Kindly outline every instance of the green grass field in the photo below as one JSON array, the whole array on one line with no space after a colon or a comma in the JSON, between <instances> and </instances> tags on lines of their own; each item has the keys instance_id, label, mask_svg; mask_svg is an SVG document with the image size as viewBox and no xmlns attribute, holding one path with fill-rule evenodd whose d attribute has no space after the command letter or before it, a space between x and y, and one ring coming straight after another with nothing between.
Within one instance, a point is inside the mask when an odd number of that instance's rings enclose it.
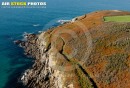
<instances>
[{"instance_id":1,"label":"green grass field","mask_svg":"<svg viewBox=\"0 0 130 88\"><path fill-rule=\"evenodd\" d=\"M130 22L130 15L126 15L124 16L112 16L104 17L104 21L107 22Z\"/></svg>"}]
</instances>

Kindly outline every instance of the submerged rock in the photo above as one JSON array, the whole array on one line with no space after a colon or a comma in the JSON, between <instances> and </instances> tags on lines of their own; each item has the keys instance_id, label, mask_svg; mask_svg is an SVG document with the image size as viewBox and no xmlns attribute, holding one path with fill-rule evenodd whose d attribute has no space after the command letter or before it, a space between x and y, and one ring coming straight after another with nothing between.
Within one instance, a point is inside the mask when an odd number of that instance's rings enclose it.
<instances>
[{"instance_id":1,"label":"submerged rock","mask_svg":"<svg viewBox=\"0 0 130 88\"><path fill-rule=\"evenodd\" d=\"M14 44L20 45L19 44L23 42L21 40L17 40L13 42L15 43Z\"/></svg>"}]
</instances>

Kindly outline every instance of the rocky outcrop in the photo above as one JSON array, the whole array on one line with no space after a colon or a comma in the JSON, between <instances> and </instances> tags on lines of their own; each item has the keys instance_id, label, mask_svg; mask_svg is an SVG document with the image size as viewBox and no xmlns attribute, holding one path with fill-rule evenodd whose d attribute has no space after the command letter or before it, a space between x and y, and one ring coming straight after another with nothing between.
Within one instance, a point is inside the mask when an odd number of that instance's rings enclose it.
<instances>
[{"instance_id":1,"label":"rocky outcrop","mask_svg":"<svg viewBox=\"0 0 130 88\"><path fill-rule=\"evenodd\" d=\"M79 17L76 18L76 20L46 31L36 35L34 34L30 34L26 36L26 40L19 44L24 48L24 49L27 56L35 58L35 62L33 66L29 69L25 71L25 72L21 78L21 80L26 87L29 88L129 88L130 76L129 70L130 66L129 59L130 55L129 50L130 46L129 35L130 27L129 23L123 23L109 22L105 23L103 20L104 15L105 16L120 15L130 15L130 13L129 12L119 11L98 11L100 12L95 12Z\"/></svg>"}]
</instances>

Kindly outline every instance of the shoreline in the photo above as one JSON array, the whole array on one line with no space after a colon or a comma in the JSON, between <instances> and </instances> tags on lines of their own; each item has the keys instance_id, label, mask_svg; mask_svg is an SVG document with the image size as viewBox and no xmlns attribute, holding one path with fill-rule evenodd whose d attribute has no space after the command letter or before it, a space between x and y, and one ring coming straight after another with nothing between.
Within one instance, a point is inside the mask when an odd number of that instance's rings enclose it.
<instances>
[{"instance_id":1,"label":"shoreline","mask_svg":"<svg viewBox=\"0 0 130 88\"><path fill-rule=\"evenodd\" d=\"M111 88L109 87L114 86L119 83L112 84L111 80L107 85L104 80L106 80L109 75L107 75L109 70L111 70L111 63L105 59L101 59L104 58L108 58L104 56L108 54L100 51L104 51L109 47L105 45L105 42L109 42L109 36L115 36L110 33L113 33L113 26L122 28L124 24L128 26L128 24L115 22L115 23L110 22L106 23L102 20L104 16L125 15L130 14L130 12L120 11L110 10L106 11L101 11L95 12L78 17L76 17L74 22L70 22L66 24L59 26L38 34L29 34L26 38L27 41L22 41L21 40L20 45L23 49L24 47L25 55L30 56L35 59L35 63L33 64L32 68L26 70L22 77L21 76L21 80L26 87L27 85L27 88L49 88L81 88L81 87L88 88L86 87L94 88L108 86L107 88ZM102 47L92 50L89 57L92 57L90 58L84 59L84 53L89 51L85 51L88 49L88 40L86 40L87 35L86 37L85 32L90 32L92 39L93 45L91 46L95 46ZM83 23L83 24L86 28L87 29L82 29L81 25L77 25L77 23ZM118 33L122 32L120 30L126 31L122 29L119 30L115 30L117 34ZM121 55L121 57L126 59L125 54ZM115 76L118 73L116 73L111 75ZM108 37L103 35L104 34L109 35ZM104 53L101 56L99 52ZM118 70L118 67L115 69L113 70ZM117 39L119 37L113 37ZM97 57L103 57L101 58L95 58ZM117 50L115 53L118 54ZM114 55L110 53L109 53L110 55ZM68 30L68 28L70 29L72 30ZM114 77L112 78L114 81ZM97 67L100 66L101 64L101 67ZM120 75L119 77L116 78L120 78ZM102 42L102 44L99 43ZM104 46L106 47L105 49ZM96 51L99 50L98 52ZM76 55L75 53L76 50ZM96 55L98 56L93 56ZM119 84L122 85L124 84Z\"/></svg>"}]
</instances>

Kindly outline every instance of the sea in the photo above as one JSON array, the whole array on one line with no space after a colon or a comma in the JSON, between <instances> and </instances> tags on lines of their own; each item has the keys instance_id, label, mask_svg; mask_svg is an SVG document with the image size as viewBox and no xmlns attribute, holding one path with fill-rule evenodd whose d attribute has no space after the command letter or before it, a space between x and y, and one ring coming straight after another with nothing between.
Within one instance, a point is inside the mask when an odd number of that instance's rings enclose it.
<instances>
[{"instance_id":1,"label":"sea","mask_svg":"<svg viewBox=\"0 0 130 88\"><path fill-rule=\"evenodd\" d=\"M26 33L38 33L38 31L44 31L51 27L54 27L60 24L57 22L60 20L69 20L75 17L92 12L102 10L121 10L130 11L130 0L83 0L40 0L38 1L43 1L47 3L46 7L44 8L1 8L0 6L0 88L25 88L20 86L21 84L18 83L19 78L26 69L31 68L32 64L34 63L34 59L30 58L27 58L24 54L24 52L22 48L21 48L17 45L15 45L13 41L20 39L22 40L23 38L23 34ZM1 0L0 3L3 1L30 1L35 2L39 0Z\"/></svg>"}]
</instances>

